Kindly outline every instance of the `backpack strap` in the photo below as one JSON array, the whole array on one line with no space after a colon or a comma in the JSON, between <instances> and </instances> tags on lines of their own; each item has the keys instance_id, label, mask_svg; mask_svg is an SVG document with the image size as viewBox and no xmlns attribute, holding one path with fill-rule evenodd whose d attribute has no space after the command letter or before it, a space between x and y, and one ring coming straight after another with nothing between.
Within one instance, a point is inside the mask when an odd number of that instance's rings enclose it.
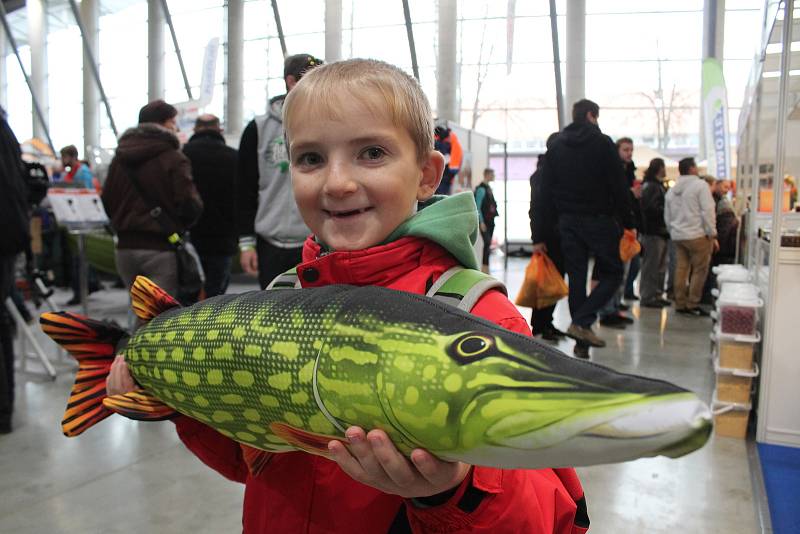
<instances>
[{"instance_id":1,"label":"backpack strap","mask_svg":"<svg viewBox=\"0 0 800 534\"><path fill-rule=\"evenodd\" d=\"M425 295L463 310L469 312L483 295L489 290L496 289L507 295L507 291L504 285L499 281L487 274L477 270L469 269L456 265L445 272L437 279Z\"/></svg>"},{"instance_id":2,"label":"backpack strap","mask_svg":"<svg viewBox=\"0 0 800 534\"><path fill-rule=\"evenodd\" d=\"M504 285L499 281L487 274L477 270L469 269L456 265L445 272L437 279L425 295L439 301L469 312L483 295L489 290L496 289L507 295L507 291ZM279 289L299 289L301 285L295 267L276 277L267 287L266 290Z\"/></svg>"},{"instance_id":3,"label":"backpack strap","mask_svg":"<svg viewBox=\"0 0 800 534\"><path fill-rule=\"evenodd\" d=\"M298 289L301 287L298 275L295 267L274 278L267 287L266 290L279 289Z\"/></svg>"}]
</instances>

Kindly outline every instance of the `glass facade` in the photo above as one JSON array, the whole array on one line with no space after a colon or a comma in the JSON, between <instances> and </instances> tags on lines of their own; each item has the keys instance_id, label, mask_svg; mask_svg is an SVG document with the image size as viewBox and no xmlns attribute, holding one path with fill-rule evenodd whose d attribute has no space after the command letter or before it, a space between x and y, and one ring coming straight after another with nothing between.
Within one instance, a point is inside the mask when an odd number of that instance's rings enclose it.
<instances>
[{"instance_id":1,"label":"glass facade","mask_svg":"<svg viewBox=\"0 0 800 534\"><path fill-rule=\"evenodd\" d=\"M613 137L625 135L659 150L690 153L697 150L699 135L703 0L586 0L586 96L601 104L601 127ZM541 152L546 137L557 128L548 0L516 2L516 11L510 19L507 2L460 0L458 6L457 46L460 123L497 139L508 139L510 152ZM101 9L98 59L102 78L119 130L135 124L138 109L147 99L147 3L140 0L98 1ZM82 144L82 66L79 34L65 3L51 2L48 6L49 121L55 145ZM268 98L284 92L281 49L270 1L249 0L244 3L244 122L265 111ZM342 56L379 58L412 71L401 1L377 4L369 0L342 0ZM220 37L214 96L206 110L224 117L226 13L223 0L170 0L169 4L192 91L198 91L204 48L210 38ZM724 62L732 123L736 125L751 62L759 44L763 2L758 0L726 1ZM325 0L278 1L288 53L306 52L324 57ZM410 6L422 86L436 109L437 3L412 0ZM7 96L11 125L24 139L31 134L30 100L14 56L7 57ZM165 99L174 102L186 100L186 93L169 33L165 28ZM111 148L116 144L103 108L98 105L102 145ZM565 0L557 2L562 61L566 58ZM10 14L17 28L24 28L25 9Z\"/></svg>"}]
</instances>

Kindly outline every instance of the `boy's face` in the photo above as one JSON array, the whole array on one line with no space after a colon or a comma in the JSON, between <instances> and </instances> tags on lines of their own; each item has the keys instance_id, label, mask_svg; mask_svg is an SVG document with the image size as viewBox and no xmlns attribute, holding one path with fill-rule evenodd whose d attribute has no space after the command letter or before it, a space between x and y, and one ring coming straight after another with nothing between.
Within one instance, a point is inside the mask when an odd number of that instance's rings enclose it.
<instances>
[{"instance_id":1,"label":"boy's face","mask_svg":"<svg viewBox=\"0 0 800 534\"><path fill-rule=\"evenodd\" d=\"M442 155L433 151L420 163L410 134L401 126L393 124L388 113L376 115L353 98L341 98L336 112L341 118L324 117L305 106L298 109L298 115L292 122L291 131L287 130L290 148L293 189L299 210L306 224L323 243L336 250L359 250L379 244L412 213L417 201L427 199L434 193L440 179L444 163Z\"/></svg>"}]
</instances>

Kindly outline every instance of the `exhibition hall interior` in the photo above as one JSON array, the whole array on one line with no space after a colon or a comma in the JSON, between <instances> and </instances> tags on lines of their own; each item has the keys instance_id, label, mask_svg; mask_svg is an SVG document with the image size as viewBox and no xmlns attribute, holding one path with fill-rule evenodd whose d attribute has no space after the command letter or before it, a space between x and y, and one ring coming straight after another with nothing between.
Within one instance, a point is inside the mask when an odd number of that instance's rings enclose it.
<instances>
[{"instance_id":1,"label":"exhibition hall interior","mask_svg":"<svg viewBox=\"0 0 800 534\"><path fill-rule=\"evenodd\" d=\"M800 332L796 306L800 299L800 3L782 0L0 0L0 533L428 533L800 533Z\"/></svg>"}]
</instances>

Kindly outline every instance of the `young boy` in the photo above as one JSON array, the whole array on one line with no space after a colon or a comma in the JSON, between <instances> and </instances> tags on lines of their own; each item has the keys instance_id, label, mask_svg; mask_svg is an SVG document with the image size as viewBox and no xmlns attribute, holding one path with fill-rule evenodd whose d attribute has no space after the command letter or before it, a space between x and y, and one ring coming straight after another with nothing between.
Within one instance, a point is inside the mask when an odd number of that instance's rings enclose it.
<instances>
[{"instance_id":1,"label":"young boy","mask_svg":"<svg viewBox=\"0 0 800 534\"><path fill-rule=\"evenodd\" d=\"M395 67L374 60L349 60L320 67L308 73L285 100L284 117L295 198L302 216L313 233L306 241L297 273L303 288L335 284L374 285L423 294L443 272L460 263L469 268L477 267L470 238L477 230L477 213L471 193L432 199L445 165L441 154L433 150L433 127L429 105L417 82ZM588 525L581 486L573 469L502 470L442 461L418 448L409 459L399 453L383 431L352 427L346 430L347 447L340 441L329 442L330 459L299 452L275 454L258 477L250 476L243 462L239 445L197 421L184 417L174 420L181 440L204 462L228 478L245 483L244 532L383 533L391 532L582 533ZM487 291L471 312L524 335L531 335L527 323L501 291ZM109 390L130 389L133 383L119 384L125 366L119 363L109 382Z\"/></svg>"}]
</instances>

